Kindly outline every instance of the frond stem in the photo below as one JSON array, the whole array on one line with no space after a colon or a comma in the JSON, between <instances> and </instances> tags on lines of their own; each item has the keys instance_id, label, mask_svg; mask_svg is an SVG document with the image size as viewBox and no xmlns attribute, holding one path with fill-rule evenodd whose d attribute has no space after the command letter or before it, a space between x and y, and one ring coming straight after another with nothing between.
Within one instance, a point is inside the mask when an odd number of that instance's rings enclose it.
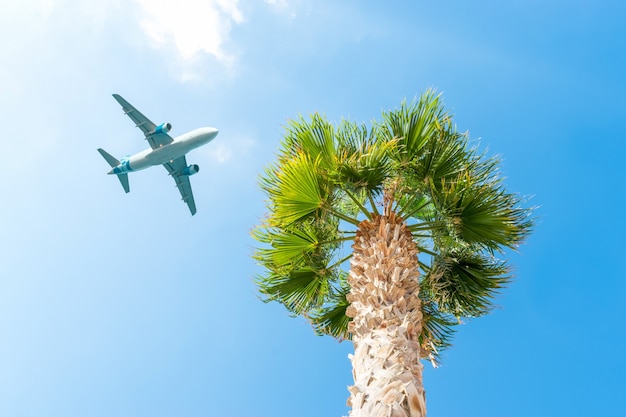
<instances>
[{"instance_id":1,"label":"frond stem","mask_svg":"<svg viewBox=\"0 0 626 417\"><path fill-rule=\"evenodd\" d=\"M434 257L438 255L434 252L427 249L423 247L419 247L418 245L418 249L420 253L423 253Z\"/></svg>"},{"instance_id":2,"label":"frond stem","mask_svg":"<svg viewBox=\"0 0 626 417\"><path fill-rule=\"evenodd\" d=\"M430 234L413 234L411 235L415 238L431 238L434 237Z\"/></svg>"},{"instance_id":3,"label":"frond stem","mask_svg":"<svg viewBox=\"0 0 626 417\"><path fill-rule=\"evenodd\" d=\"M418 223L408 226L408 229L412 232L414 232L422 230L431 230L440 228L444 227L444 225L442 221L434 221L432 222L424 222Z\"/></svg>"},{"instance_id":4,"label":"frond stem","mask_svg":"<svg viewBox=\"0 0 626 417\"><path fill-rule=\"evenodd\" d=\"M408 218L411 217L424 208L431 202L427 201L426 202L410 212L403 215L404 218Z\"/></svg>"},{"instance_id":5,"label":"frond stem","mask_svg":"<svg viewBox=\"0 0 626 417\"><path fill-rule=\"evenodd\" d=\"M329 207L325 207L329 212L329 213L333 215L341 220L343 220L358 227L360 223L357 219L347 216Z\"/></svg>"},{"instance_id":6,"label":"frond stem","mask_svg":"<svg viewBox=\"0 0 626 417\"><path fill-rule=\"evenodd\" d=\"M344 191L350 198L359 208L364 215L370 220L372 219L370 211L358 201L358 199L348 190L344 190Z\"/></svg>"},{"instance_id":7,"label":"frond stem","mask_svg":"<svg viewBox=\"0 0 626 417\"><path fill-rule=\"evenodd\" d=\"M345 242L347 241L354 240L354 236L349 236L347 237L339 238L326 241L319 242L318 244L319 246L329 244Z\"/></svg>"},{"instance_id":8,"label":"frond stem","mask_svg":"<svg viewBox=\"0 0 626 417\"><path fill-rule=\"evenodd\" d=\"M372 195L369 191L367 194L367 196L372 207L373 213L377 216L381 215L376 207L376 205Z\"/></svg>"},{"instance_id":9,"label":"frond stem","mask_svg":"<svg viewBox=\"0 0 626 417\"><path fill-rule=\"evenodd\" d=\"M341 264L346 261L352 257L352 254L350 254L326 268L324 269L330 270Z\"/></svg>"}]
</instances>

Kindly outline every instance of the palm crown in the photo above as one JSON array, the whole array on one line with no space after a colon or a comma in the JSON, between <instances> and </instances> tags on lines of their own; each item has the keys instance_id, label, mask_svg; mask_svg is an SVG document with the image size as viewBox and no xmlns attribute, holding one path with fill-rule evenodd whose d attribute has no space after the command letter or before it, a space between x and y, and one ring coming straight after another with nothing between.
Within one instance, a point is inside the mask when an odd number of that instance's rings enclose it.
<instances>
[{"instance_id":1,"label":"palm crown","mask_svg":"<svg viewBox=\"0 0 626 417\"><path fill-rule=\"evenodd\" d=\"M399 109L383 112L382 122L375 122L371 128L346 121L334 126L318 114L290 122L287 127L276 162L261 175L261 186L267 195L268 215L252 233L262 245L254 254L266 271L256 281L265 301L279 301L293 314L306 316L318 334L328 334L340 339L350 338L346 296L350 290L347 280L346 262L351 256L350 244L361 221L392 213L406 221L420 253L420 296L423 315L423 327L420 339L421 348L434 359L449 345L454 326L464 317L477 317L489 311L495 294L510 278L508 265L497 257L522 242L531 228L530 209L524 208L520 197L505 190L498 169L499 159L487 157L469 145L468 135L457 131L439 96L431 90L410 103L403 102Z\"/></svg>"}]
</instances>

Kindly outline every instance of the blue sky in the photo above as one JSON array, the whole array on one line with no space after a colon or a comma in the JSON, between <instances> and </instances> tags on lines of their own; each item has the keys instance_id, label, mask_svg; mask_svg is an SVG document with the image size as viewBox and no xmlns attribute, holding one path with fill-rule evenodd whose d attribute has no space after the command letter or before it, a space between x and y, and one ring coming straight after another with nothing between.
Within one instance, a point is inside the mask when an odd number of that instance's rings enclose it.
<instances>
[{"instance_id":1,"label":"blue sky","mask_svg":"<svg viewBox=\"0 0 626 417\"><path fill-rule=\"evenodd\" d=\"M350 344L315 336L304 320L291 318L280 305L260 303L252 279L260 270L250 258L254 244L248 233L266 211L257 185L257 174L272 160L287 119L318 111L335 121L345 118L367 123L431 86L442 92L460 130L466 130L493 154L501 154L509 190L532 196L531 204L539 206L536 232L512 259L517 279L498 298L495 312L462 325L440 368L424 367L428 409L431 416L561 416L618 415L624 408L626 277L623 254L625 177L622 167L626 138L621 126L626 115L625 5L618 1L409 1L385 2L186 0L29 0L0 2L0 112L3 129L3 179L0 186L0 416L260 416L347 416L347 386L351 384ZM192 181L199 214L191 217L164 169L151 169L130 176L131 193L126 196L95 148L101 147L119 157L142 150L146 144L110 94L118 92L156 123L170 121L175 135L206 124L221 129L216 141L189 154L187 160L202 167Z\"/></svg>"}]
</instances>

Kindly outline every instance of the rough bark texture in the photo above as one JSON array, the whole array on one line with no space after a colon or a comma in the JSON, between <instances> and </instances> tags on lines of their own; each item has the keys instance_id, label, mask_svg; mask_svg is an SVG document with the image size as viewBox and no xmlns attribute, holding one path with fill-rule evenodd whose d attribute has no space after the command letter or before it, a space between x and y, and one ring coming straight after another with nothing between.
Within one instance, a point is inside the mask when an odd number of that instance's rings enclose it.
<instances>
[{"instance_id":1,"label":"rough bark texture","mask_svg":"<svg viewBox=\"0 0 626 417\"><path fill-rule=\"evenodd\" d=\"M361 223L356 235L350 273L348 279L351 289L347 299L351 303L346 314L353 318L350 327L355 348L354 355L350 355L353 366L355 384L348 388L351 394L347 404L352 407L350 417L422 417L426 416L425 395L422 379L423 366L419 359L420 347L419 340L422 324L422 317L419 296L417 248L403 220L391 213Z\"/></svg>"}]
</instances>

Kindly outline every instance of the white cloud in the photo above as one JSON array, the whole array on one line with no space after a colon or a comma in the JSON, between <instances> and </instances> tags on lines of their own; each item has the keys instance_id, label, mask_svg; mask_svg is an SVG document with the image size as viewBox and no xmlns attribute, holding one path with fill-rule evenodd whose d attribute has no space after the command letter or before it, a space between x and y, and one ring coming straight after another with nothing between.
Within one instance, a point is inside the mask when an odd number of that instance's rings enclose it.
<instances>
[{"instance_id":1,"label":"white cloud","mask_svg":"<svg viewBox=\"0 0 626 417\"><path fill-rule=\"evenodd\" d=\"M173 45L182 59L191 62L202 53L210 55L226 66L232 66L236 57L226 49L233 21L237 24L242 23L244 19L242 14L238 7L238 0L134 0L141 6L143 14L140 18L140 26L157 47L165 47Z\"/></svg>"},{"instance_id":2,"label":"white cloud","mask_svg":"<svg viewBox=\"0 0 626 417\"><path fill-rule=\"evenodd\" d=\"M82 0L78 2L71 0L28 0L7 2L0 14L0 33L5 38L11 38L12 42L0 44L0 50L6 58L6 49L14 49L21 61L37 54L23 54L23 45L13 40L17 37L22 41L39 41L45 37L47 43L50 37L60 39L71 33L92 34L102 33L113 28L123 31L125 36L129 38L127 44L136 47L149 43L164 56L165 65L169 67L175 78L182 82L196 82L206 80L207 64L218 66L209 72L215 76L216 70L222 69L227 71L221 75L231 76L235 71L234 65L237 59L237 50L231 39L232 27L245 21L239 6L239 0L132 0Z\"/></svg>"},{"instance_id":3,"label":"white cloud","mask_svg":"<svg viewBox=\"0 0 626 417\"><path fill-rule=\"evenodd\" d=\"M230 148L222 144L215 146L209 151L210 157L219 163L223 163L231 159L233 153Z\"/></svg>"}]
</instances>

